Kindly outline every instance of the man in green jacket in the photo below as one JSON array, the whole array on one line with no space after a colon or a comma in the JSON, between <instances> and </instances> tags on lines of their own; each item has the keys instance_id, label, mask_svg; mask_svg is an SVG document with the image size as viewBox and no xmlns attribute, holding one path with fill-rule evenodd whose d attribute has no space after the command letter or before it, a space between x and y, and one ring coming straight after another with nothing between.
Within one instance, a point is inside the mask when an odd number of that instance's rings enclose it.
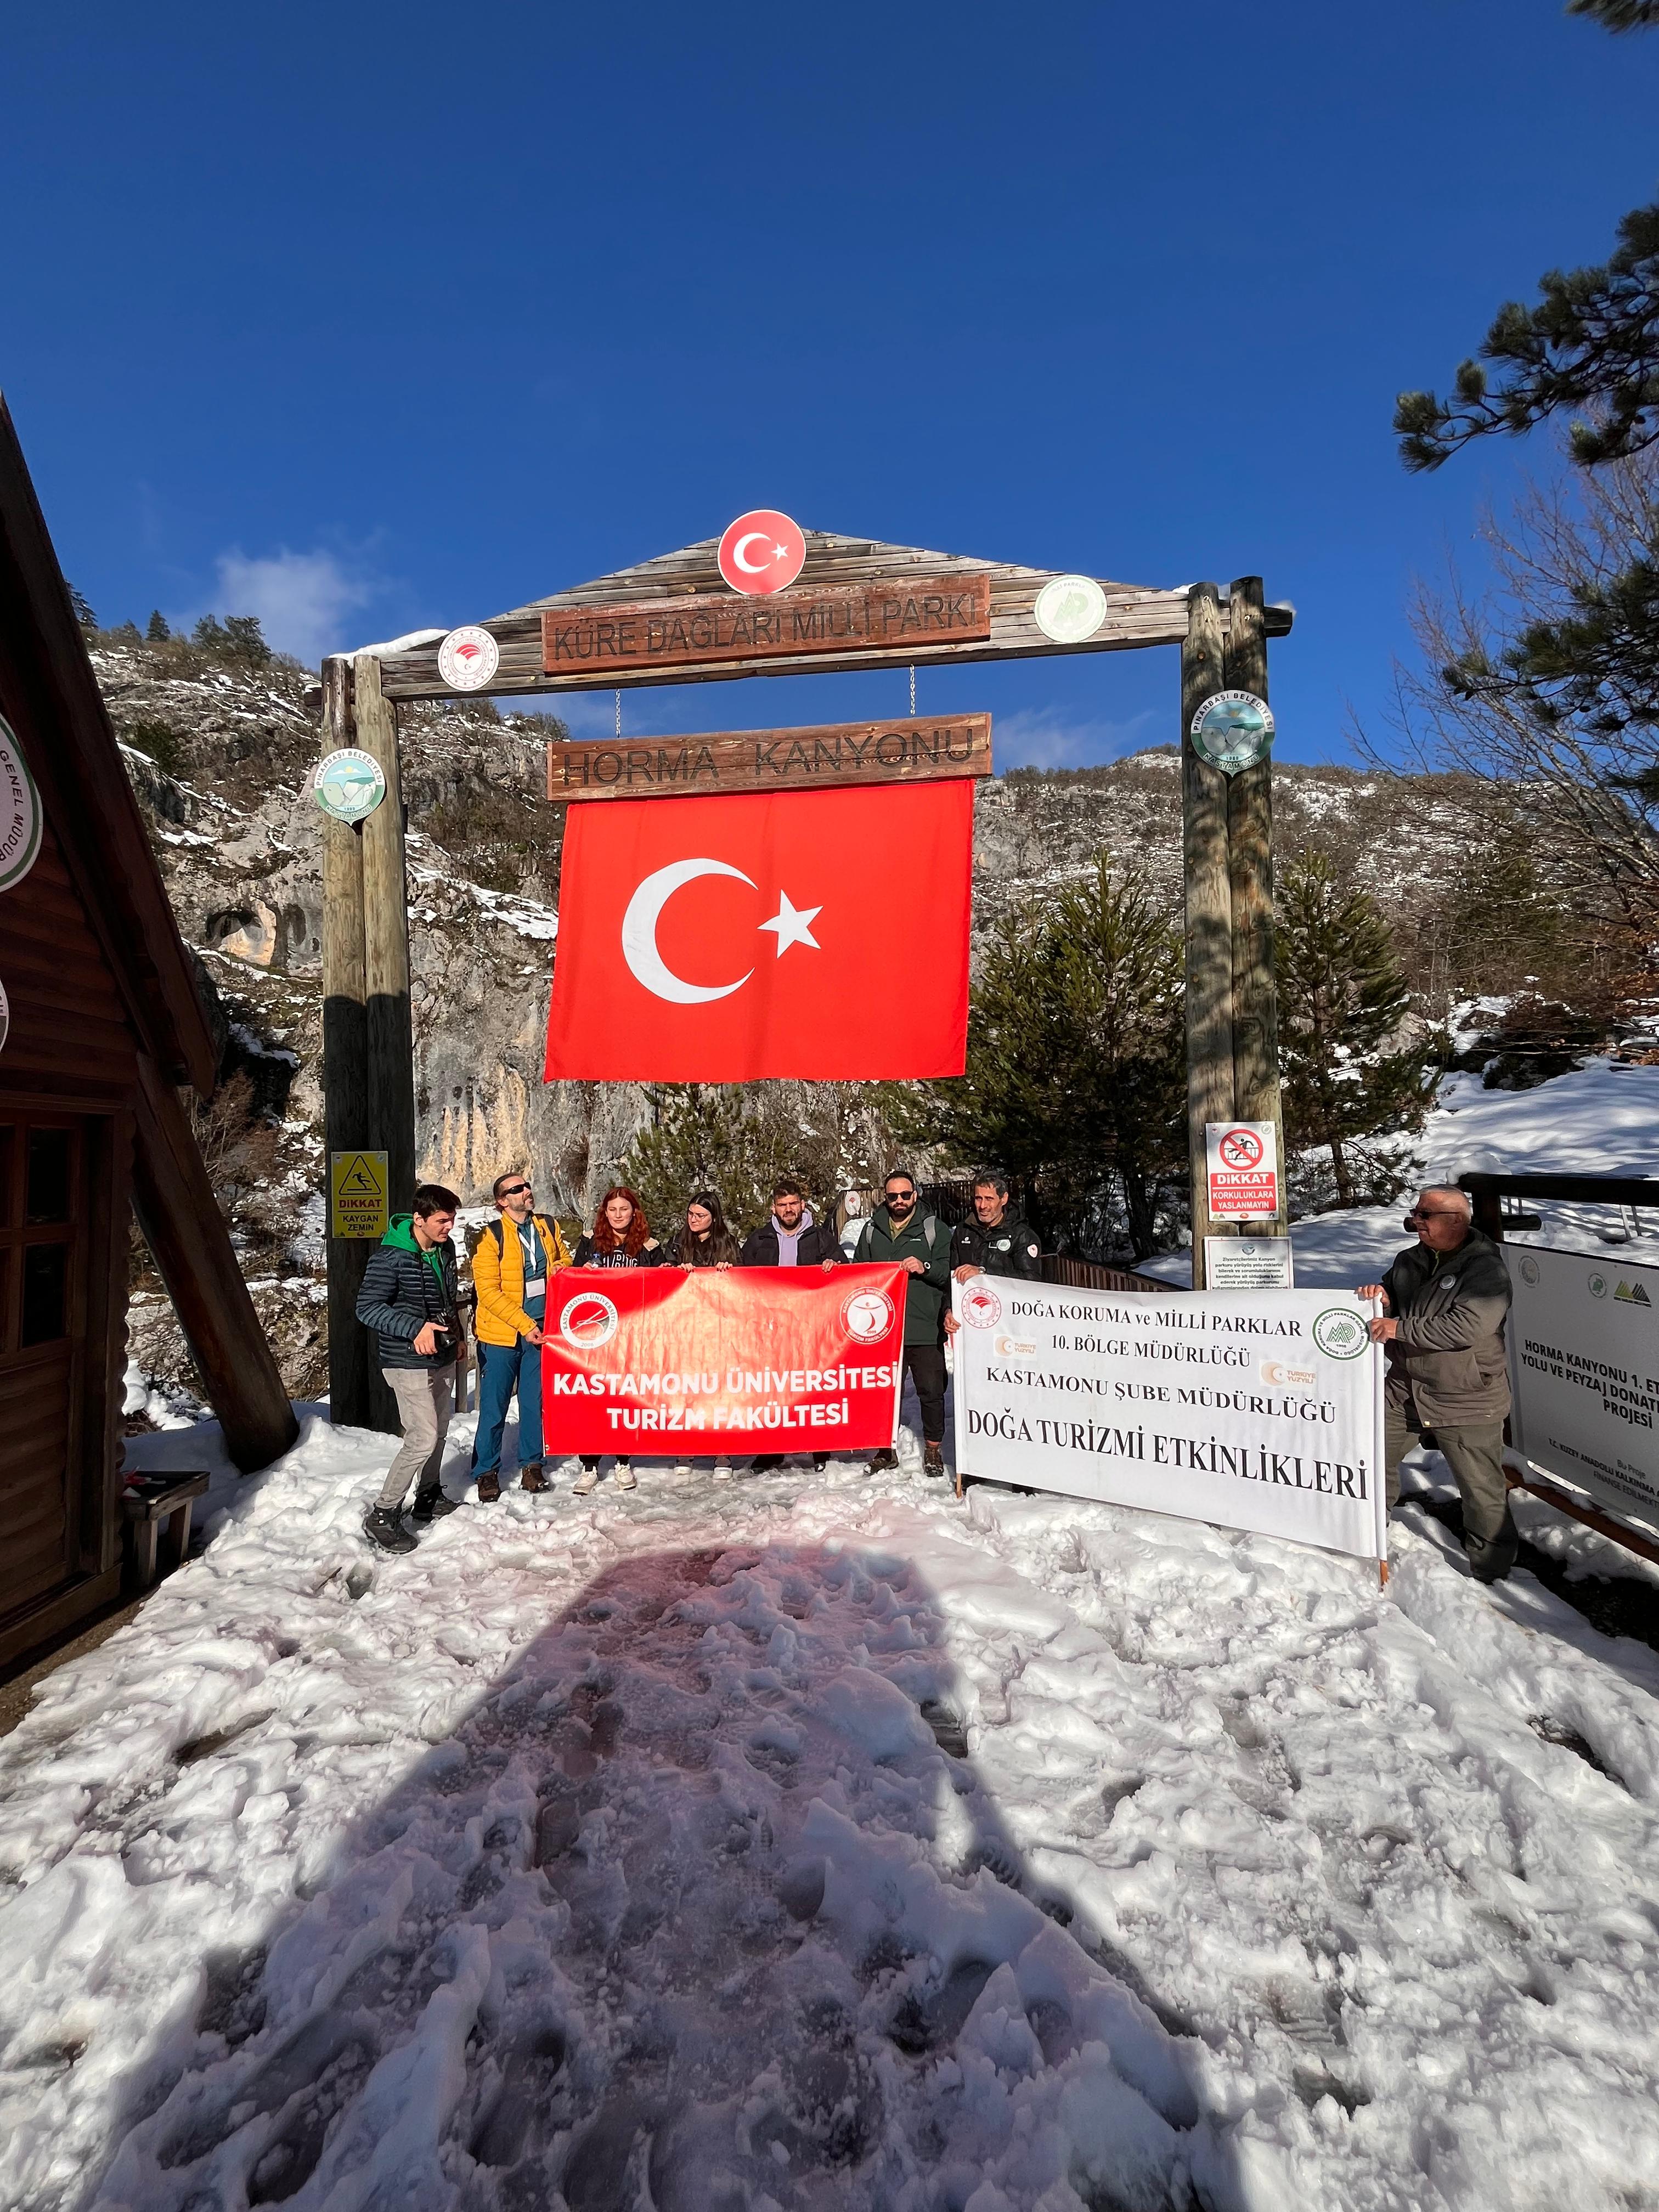
<instances>
[{"instance_id":1,"label":"man in green jacket","mask_svg":"<svg viewBox=\"0 0 1659 2212\"><path fill-rule=\"evenodd\" d=\"M1418 1243L1399 1253L1381 1283L1360 1285L1358 1296L1383 1297L1387 1312L1370 1323L1372 1339L1389 1346L1389 1368L1386 1389L1386 1461L1389 1505L1399 1502L1401 1462L1415 1434L1431 1430L1457 1482L1463 1505L1464 1545L1474 1577L1484 1582L1501 1581L1513 1566L1518 1546L1503 1462L1503 1425L1511 1406L1503 1330L1513 1293L1499 1247L1473 1227L1471 1200L1460 1188L1442 1186L1425 1188L1405 1224L1416 1231Z\"/></svg>"},{"instance_id":2,"label":"man in green jacket","mask_svg":"<svg viewBox=\"0 0 1659 2212\"><path fill-rule=\"evenodd\" d=\"M883 1201L860 1231L852 1255L854 1263L897 1262L907 1269L902 1360L916 1391L921 1414L924 1443L924 1475L943 1478L944 1400L946 1379L944 1350L944 1322L950 1297L950 1231L937 1218L918 1212L915 1178L907 1169L896 1169L886 1178ZM874 1454L868 1472L889 1471L897 1465L896 1452L889 1447Z\"/></svg>"}]
</instances>

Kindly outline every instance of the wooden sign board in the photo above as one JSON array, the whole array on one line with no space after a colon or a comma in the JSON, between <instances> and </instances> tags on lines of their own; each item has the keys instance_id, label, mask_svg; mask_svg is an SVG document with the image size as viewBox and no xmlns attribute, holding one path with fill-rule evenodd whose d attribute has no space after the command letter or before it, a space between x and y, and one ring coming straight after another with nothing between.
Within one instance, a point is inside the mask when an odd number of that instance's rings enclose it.
<instances>
[{"instance_id":1,"label":"wooden sign board","mask_svg":"<svg viewBox=\"0 0 1659 2212\"><path fill-rule=\"evenodd\" d=\"M987 640L991 629L990 577L982 573L781 591L768 596L701 593L667 599L545 610L542 617L544 671L550 676L632 674L696 664L827 653L841 654L931 647Z\"/></svg>"},{"instance_id":2,"label":"wooden sign board","mask_svg":"<svg viewBox=\"0 0 1659 2212\"><path fill-rule=\"evenodd\" d=\"M991 715L974 714L953 718L901 718L886 722L619 741L551 744L547 748L547 794L550 801L722 793L991 775Z\"/></svg>"}]
</instances>

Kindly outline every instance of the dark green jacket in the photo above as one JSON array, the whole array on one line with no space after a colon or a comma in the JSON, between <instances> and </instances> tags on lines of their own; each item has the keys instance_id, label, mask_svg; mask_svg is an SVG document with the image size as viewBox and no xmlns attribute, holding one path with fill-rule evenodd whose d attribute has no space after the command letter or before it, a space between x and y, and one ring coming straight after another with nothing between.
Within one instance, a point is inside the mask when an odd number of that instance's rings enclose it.
<instances>
[{"instance_id":1,"label":"dark green jacket","mask_svg":"<svg viewBox=\"0 0 1659 2212\"><path fill-rule=\"evenodd\" d=\"M376 1334L378 1358L380 1366L433 1370L454 1364L461 1344L457 1314L457 1258L453 1241L423 1252L413 1235L411 1214L393 1217L380 1244L369 1259L356 1304L356 1318ZM412 1340L428 1321L449 1323L451 1334L436 1340L441 1349L430 1357L416 1352Z\"/></svg>"},{"instance_id":2,"label":"dark green jacket","mask_svg":"<svg viewBox=\"0 0 1659 2212\"><path fill-rule=\"evenodd\" d=\"M902 1262L913 1256L924 1262L925 1273L907 1276L903 1339L905 1346L943 1346L945 1315L950 1305L950 1233L945 1224L917 1207L902 1230L895 1231L884 1206L878 1208L860 1232L853 1255L853 1263Z\"/></svg>"},{"instance_id":3,"label":"dark green jacket","mask_svg":"<svg viewBox=\"0 0 1659 2212\"><path fill-rule=\"evenodd\" d=\"M1510 1395L1505 1359L1504 1324L1513 1292L1498 1245L1473 1228L1456 1250L1441 1255L1418 1243L1398 1255L1382 1279L1390 1313L1399 1317L1398 1337L1391 1343L1387 1396L1395 1405L1411 1398L1420 1419L1431 1427L1500 1422L1510 1412Z\"/></svg>"}]
</instances>

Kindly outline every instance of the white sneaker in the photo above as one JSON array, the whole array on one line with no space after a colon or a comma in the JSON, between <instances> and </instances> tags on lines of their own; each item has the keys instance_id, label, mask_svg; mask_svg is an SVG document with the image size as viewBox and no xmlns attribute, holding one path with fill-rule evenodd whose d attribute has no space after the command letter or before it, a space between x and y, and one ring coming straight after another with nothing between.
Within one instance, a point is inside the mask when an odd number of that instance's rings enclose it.
<instances>
[{"instance_id":1,"label":"white sneaker","mask_svg":"<svg viewBox=\"0 0 1659 2212\"><path fill-rule=\"evenodd\" d=\"M619 1459L615 1462L614 1477L618 1486L625 1490L632 1490L635 1486L636 1480L630 1461Z\"/></svg>"},{"instance_id":2,"label":"white sneaker","mask_svg":"<svg viewBox=\"0 0 1659 2212\"><path fill-rule=\"evenodd\" d=\"M729 1458L716 1458L712 1472L713 1479L717 1481L729 1481L732 1480L734 1472L732 1464Z\"/></svg>"},{"instance_id":3,"label":"white sneaker","mask_svg":"<svg viewBox=\"0 0 1659 2212\"><path fill-rule=\"evenodd\" d=\"M579 1496L587 1496L597 1487L600 1479L599 1468L596 1465L582 1468L573 1486L573 1494Z\"/></svg>"},{"instance_id":4,"label":"white sneaker","mask_svg":"<svg viewBox=\"0 0 1659 2212\"><path fill-rule=\"evenodd\" d=\"M674 1471L675 1476L689 1476L692 1471L690 1461L682 1459L675 1462Z\"/></svg>"}]
</instances>

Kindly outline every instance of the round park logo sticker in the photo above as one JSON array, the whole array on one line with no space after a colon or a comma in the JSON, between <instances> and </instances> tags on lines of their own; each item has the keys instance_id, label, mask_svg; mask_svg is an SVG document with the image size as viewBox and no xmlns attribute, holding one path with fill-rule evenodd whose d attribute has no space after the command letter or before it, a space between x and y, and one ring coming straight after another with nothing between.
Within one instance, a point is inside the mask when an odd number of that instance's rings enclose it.
<instances>
[{"instance_id":1,"label":"round park logo sticker","mask_svg":"<svg viewBox=\"0 0 1659 2212\"><path fill-rule=\"evenodd\" d=\"M611 1300L601 1292L585 1291L566 1303L559 1317L559 1333L568 1344L579 1350L597 1348L610 1341L618 1328L618 1311Z\"/></svg>"},{"instance_id":2,"label":"round park logo sticker","mask_svg":"<svg viewBox=\"0 0 1659 2212\"><path fill-rule=\"evenodd\" d=\"M1227 690L1211 696L1199 709L1190 726L1191 743L1200 758L1230 776L1255 764L1268 753L1274 732L1274 718L1265 700L1243 690Z\"/></svg>"},{"instance_id":3,"label":"round park logo sticker","mask_svg":"<svg viewBox=\"0 0 1659 2212\"><path fill-rule=\"evenodd\" d=\"M38 854L41 836L41 813L36 790L13 730L0 718L0 890L8 890L27 875Z\"/></svg>"},{"instance_id":4,"label":"round park logo sticker","mask_svg":"<svg viewBox=\"0 0 1659 2212\"><path fill-rule=\"evenodd\" d=\"M886 1294L877 1289L865 1289L849 1294L841 1306L841 1317L850 1335L861 1345L873 1343L886 1334L892 1326L896 1309Z\"/></svg>"},{"instance_id":5,"label":"round park logo sticker","mask_svg":"<svg viewBox=\"0 0 1659 2212\"><path fill-rule=\"evenodd\" d=\"M329 816L348 824L359 823L374 811L386 798L386 785L384 772L377 760L366 750L353 746L331 752L319 764L312 787L317 804Z\"/></svg>"},{"instance_id":6,"label":"round park logo sticker","mask_svg":"<svg viewBox=\"0 0 1659 2212\"><path fill-rule=\"evenodd\" d=\"M966 1324L978 1329L993 1329L1000 1320L1003 1310L1000 1297L990 1286L978 1280L970 1280L963 1291L961 1301L961 1316Z\"/></svg>"},{"instance_id":7,"label":"round park logo sticker","mask_svg":"<svg viewBox=\"0 0 1659 2212\"><path fill-rule=\"evenodd\" d=\"M1541 1272L1536 1261L1528 1257L1522 1260L1520 1263L1520 1272L1523 1280L1530 1286L1535 1286L1540 1283Z\"/></svg>"},{"instance_id":8,"label":"round park logo sticker","mask_svg":"<svg viewBox=\"0 0 1659 2212\"><path fill-rule=\"evenodd\" d=\"M477 625L465 625L451 631L441 643L438 654L439 673L450 689L464 691L479 690L490 683L498 671L500 658L498 644L489 631Z\"/></svg>"},{"instance_id":9,"label":"round park logo sticker","mask_svg":"<svg viewBox=\"0 0 1659 2212\"><path fill-rule=\"evenodd\" d=\"M1328 1309L1316 1317L1311 1332L1317 1348L1328 1356L1340 1359L1353 1358L1364 1350L1369 1340L1369 1329L1364 1317L1342 1309Z\"/></svg>"}]
</instances>

